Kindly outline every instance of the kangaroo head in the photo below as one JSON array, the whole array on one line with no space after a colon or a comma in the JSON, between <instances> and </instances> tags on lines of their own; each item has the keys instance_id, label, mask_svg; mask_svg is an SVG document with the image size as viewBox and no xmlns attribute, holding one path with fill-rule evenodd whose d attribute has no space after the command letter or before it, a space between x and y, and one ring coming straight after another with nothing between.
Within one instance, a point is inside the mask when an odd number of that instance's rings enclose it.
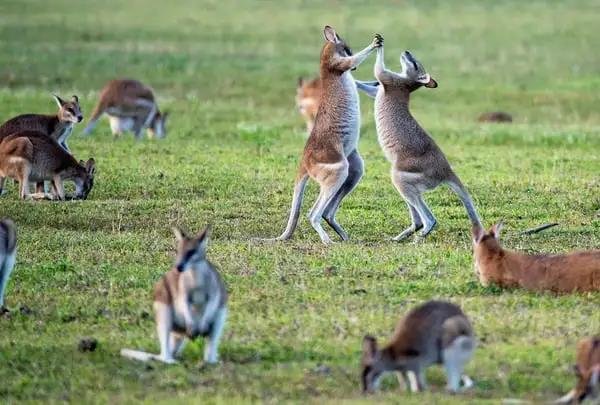
<instances>
[{"instance_id":1,"label":"kangaroo head","mask_svg":"<svg viewBox=\"0 0 600 405\"><path fill-rule=\"evenodd\" d=\"M87 162L82 161L84 160L79 161L80 168L78 177L74 179L76 188L76 198L86 200L93 187L96 168L94 159L90 158Z\"/></svg>"},{"instance_id":2,"label":"kangaroo head","mask_svg":"<svg viewBox=\"0 0 600 405\"><path fill-rule=\"evenodd\" d=\"M578 402L582 402L588 399L596 399L600 394L600 336L586 338L578 343L577 364L573 367L578 380L574 393L575 397Z\"/></svg>"},{"instance_id":3,"label":"kangaroo head","mask_svg":"<svg viewBox=\"0 0 600 405\"><path fill-rule=\"evenodd\" d=\"M187 235L184 231L179 228L173 228L174 233L177 240L177 254L175 262L175 267L179 272L183 272L188 268L190 264L196 263L205 260L207 244L209 239L211 229L208 225L199 235L191 237Z\"/></svg>"},{"instance_id":4,"label":"kangaroo head","mask_svg":"<svg viewBox=\"0 0 600 405\"><path fill-rule=\"evenodd\" d=\"M407 89L411 92L416 90L422 86L429 88L435 88L438 86L436 81L428 74L422 64L408 51L404 51L400 57L400 63L403 71L400 74Z\"/></svg>"},{"instance_id":5,"label":"kangaroo head","mask_svg":"<svg viewBox=\"0 0 600 405\"><path fill-rule=\"evenodd\" d=\"M503 226L502 221L492 226L487 233L484 228L475 225L472 230L474 255L475 272L478 277L485 286L488 281L488 275L482 273L480 263L482 260L491 259L499 254L502 249L499 240L500 232Z\"/></svg>"},{"instance_id":6,"label":"kangaroo head","mask_svg":"<svg viewBox=\"0 0 600 405\"><path fill-rule=\"evenodd\" d=\"M148 129L150 136L154 136L159 139L166 137L166 122L170 112L161 113L160 111L157 111L153 118L151 123Z\"/></svg>"},{"instance_id":7,"label":"kangaroo head","mask_svg":"<svg viewBox=\"0 0 600 405\"><path fill-rule=\"evenodd\" d=\"M73 123L80 123L83 119L83 115L79 103L78 97L74 94L69 101L65 101L57 95L53 95L57 104L59 108L59 112L58 115L60 120L63 121Z\"/></svg>"},{"instance_id":8,"label":"kangaroo head","mask_svg":"<svg viewBox=\"0 0 600 405\"><path fill-rule=\"evenodd\" d=\"M345 42L336 32L333 28L329 26L324 26L324 33L325 43L322 50L321 57L322 62L326 63L336 58L343 57L348 57L353 55L350 48Z\"/></svg>"}]
</instances>

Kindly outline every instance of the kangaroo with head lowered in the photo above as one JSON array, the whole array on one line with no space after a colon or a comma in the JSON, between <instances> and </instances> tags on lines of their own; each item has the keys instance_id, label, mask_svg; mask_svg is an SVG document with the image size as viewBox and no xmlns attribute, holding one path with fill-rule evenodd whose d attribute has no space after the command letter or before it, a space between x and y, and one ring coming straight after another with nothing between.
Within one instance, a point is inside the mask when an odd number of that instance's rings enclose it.
<instances>
[{"instance_id":1,"label":"kangaroo with head lowered","mask_svg":"<svg viewBox=\"0 0 600 405\"><path fill-rule=\"evenodd\" d=\"M10 177L20 182L20 196L24 199L31 197L36 198L46 198L64 200L65 194L63 180L72 180L75 184L76 190L75 199L86 199L93 186L95 170L95 159L90 159L86 162L78 161L54 140L43 133L34 131L21 131L4 138L0 143L0 195L4 186L5 178ZM37 193L32 196L29 192L29 182L51 181L54 193L53 197L43 193Z\"/></svg>"},{"instance_id":2,"label":"kangaroo with head lowered","mask_svg":"<svg viewBox=\"0 0 600 405\"><path fill-rule=\"evenodd\" d=\"M577 352L576 363L573 368L578 379L577 386L564 396L554 402L556 404L576 404L581 403L587 400L593 401L600 400L600 335L585 338L580 341L577 346Z\"/></svg>"},{"instance_id":3,"label":"kangaroo with head lowered","mask_svg":"<svg viewBox=\"0 0 600 405\"><path fill-rule=\"evenodd\" d=\"M437 83L425 70L421 63L414 58L409 51L403 52L400 58L402 72L398 73L387 70L384 65L384 52L382 47L377 50L377 57L374 69L375 76L380 84L379 86L360 86L366 93L375 98L375 115L378 140L387 158L392 164L391 174L392 182L405 200L411 215L412 225L392 239L402 240L410 236L420 229L423 237L429 234L436 224L436 219L424 201L422 195L426 191L431 190L445 182L461 198L473 226L481 224L473 203L467 191L451 167L444 154L431 137L419 124L411 114L409 108L410 94L421 87L433 88L437 87Z\"/></svg>"},{"instance_id":4,"label":"kangaroo with head lowered","mask_svg":"<svg viewBox=\"0 0 600 405\"><path fill-rule=\"evenodd\" d=\"M174 268L165 274L156 284L154 294L154 308L157 332L160 344L160 355L128 349L122 349L121 354L126 357L142 361L157 360L167 363L174 363L176 358L182 351L186 337L193 340L201 336L207 339L205 348L204 361L208 363L216 363L218 359L218 346L225 323L227 312L227 293L221 277L216 269L206 258L206 249L211 229L207 227L201 234L191 238L178 228L174 229L178 243L177 256Z\"/></svg>"},{"instance_id":5,"label":"kangaroo with head lowered","mask_svg":"<svg viewBox=\"0 0 600 405\"><path fill-rule=\"evenodd\" d=\"M162 138L166 136L166 121L169 113L161 113L159 109L152 89L137 80L125 79L123 80L111 80L105 85L100 94L99 100L91 116L88 124L84 130L84 134L90 134L100 118L104 113L108 115L112 132L115 137L120 136L123 132L132 131L137 139L141 139L143 129L147 128L149 137Z\"/></svg>"},{"instance_id":6,"label":"kangaroo with head lowered","mask_svg":"<svg viewBox=\"0 0 600 405\"><path fill-rule=\"evenodd\" d=\"M395 371L399 373L413 392L423 391L426 387L425 374L426 368L434 364L443 364L446 370L449 391L459 392L461 379L466 389L473 384L470 378L462 375L465 363L472 357L475 345L472 327L467 317L457 305L441 301L428 301L410 311L399 323L389 345L379 349L375 338L367 335L363 340L363 352L361 362L361 377L364 392L372 392L377 388L380 377L384 372Z\"/></svg>"},{"instance_id":7,"label":"kangaroo with head lowered","mask_svg":"<svg viewBox=\"0 0 600 405\"><path fill-rule=\"evenodd\" d=\"M319 102L319 107L314 126L305 146L296 181L290 215L285 232L275 240L285 240L291 237L296 227L305 187L309 177L319 183L320 193L309 214L311 224L325 244L331 243L331 239L323 229L321 223L322 217L343 240L348 240L348 235L336 221L335 216L341 202L357 185L363 174L363 161L357 150L360 130L360 110L358 93L351 71L361 64L371 52L382 45L384 39L377 34L369 46L354 55L344 41L340 38L332 27L326 26L324 30L325 41L320 58L320 77L322 90Z\"/></svg>"},{"instance_id":8,"label":"kangaroo with head lowered","mask_svg":"<svg viewBox=\"0 0 600 405\"><path fill-rule=\"evenodd\" d=\"M16 227L13 221L9 219L0 220L0 315L4 310L4 295L9 277L14 267L16 256Z\"/></svg>"}]
</instances>

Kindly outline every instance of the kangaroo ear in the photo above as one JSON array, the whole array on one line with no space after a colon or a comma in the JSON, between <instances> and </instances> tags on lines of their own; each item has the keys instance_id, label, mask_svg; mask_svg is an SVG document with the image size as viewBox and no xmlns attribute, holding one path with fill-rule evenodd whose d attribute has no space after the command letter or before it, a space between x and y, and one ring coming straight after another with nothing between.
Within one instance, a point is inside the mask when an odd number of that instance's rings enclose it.
<instances>
[{"instance_id":1,"label":"kangaroo ear","mask_svg":"<svg viewBox=\"0 0 600 405\"><path fill-rule=\"evenodd\" d=\"M485 230L480 226L475 224L472 228L472 233L473 241L475 244L479 243L485 234Z\"/></svg>"},{"instance_id":2,"label":"kangaroo ear","mask_svg":"<svg viewBox=\"0 0 600 405\"><path fill-rule=\"evenodd\" d=\"M181 228L177 227L173 227L172 229L177 241L179 242L186 239L187 237L186 233Z\"/></svg>"},{"instance_id":3,"label":"kangaroo ear","mask_svg":"<svg viewBox=\"0 0 600 405\"><path fill-rule=\"evenodd\" d=\"M298 77L297 83L297 87L300 88L304 85L304 79L301 75L300 77Z\"/></svg>"},{"instance_id":4,"label":"kangaroo ear","mask_svg":"<svg viewBox=\"0 0 600 405\"><path fill-rule=\"evenodd\" d=\"M53 96L59 108L60 108L65 104L64 100L59 97L58 95L54 94L53 95Z\"/></svg>"},{"instance_id":5,"label":"kangaroo ear","mask_svg":"<svg viewBox=\"0 0 600 405\"><path fill-rule=\"evenodd\" d=\"M205 252L210 238L212 228L210 224L206 226L206 227L196 238L199 243L199 249Z\"/></svg>"},{"instance_id":6,"label":"kangaroo ear","mask_svg":"<svg viewBox=\"0 0 600 405\"><path fill-rule=\"evenodd\" d=\"M491 227L489 233L497 240L499 240L500 232L503 227L504 226L502 221L499 221L499 222Z\"/></svg>"},{"instance_id":7,"label":"kangaroo ear","mask_svg":"<svg viewBox=\"0 0 600 405\"><path fill-rule=\"evenodd\" d=\"M367 335L363 338L362 349L362 364L370 364L374 362L376 355L378 351L378 347L377 342L375 337Z\"/></svg>"},{"instance_id":8,"label":"kangaroo ear","mask_svg":"<svg viewBox=\"0 0 600 405\"><path fill-rule=\"evenodd\" d=\"M90 158L85 164L86 171L87 171L89 175L94 175L95 171L95 160L92 158Z\"/></svg>"},{"instance_id":9,"label":"kangaroo ear","mask_svg":"<svg viewBox=\"0 0 600 405\"><path fill-rule=\"evenodd\" d=\"M72 102L77 103L75 104L79 104L79 100L77 95L72 95L72 99L71 97Z\"/></svg>"},{"instance_id":10,"label":"kangaroo ear","mask_svg":"<svg viewBox=\"0 0 600 405\"><path fill-rule=\"evenodd\" d=\"M325 26L324 29L324 36L327 41L335 44L339 42L339 38L337 34L334 29L330 26Z\"/></svg>"}]
</instances>

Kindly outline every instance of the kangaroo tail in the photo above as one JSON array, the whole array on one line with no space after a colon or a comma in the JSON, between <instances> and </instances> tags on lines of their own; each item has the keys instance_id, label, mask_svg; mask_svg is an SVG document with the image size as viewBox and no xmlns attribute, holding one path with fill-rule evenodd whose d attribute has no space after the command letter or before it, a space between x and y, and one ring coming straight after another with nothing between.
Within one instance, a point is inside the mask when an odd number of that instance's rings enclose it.
<instances>
[{"instance_id":1,"label":"kangaroo tail","mask_svg":"<svg viewBox=\"0 0 600 405\"><path fill-rule=\"evenodd\" d=\"M305 187L309 177L305 168L301 167L298 174L295 185L291 209L287 225L283 233L274 240L285 240L290 239L297 225L299 217L301 205L302 204Z\"/></svg>"},{"instance_id":2,"label":"kangaroo tail","mask_svg":"<svg viewBox=\"0 0 600 405\"><path fill-rule=\"evenodd\" d=\"M102 102L102 100L100 100L95 107L91 115L87 125L85 128L83 132L85 135L89 135L96 125L98 120L102 115L104 112L104 106Z\"/></svg>"},{"instance_id":3,"label":"kangaroo tail","mask_svg":"<svg viewBox=\"0 0 600 405\"><path fill-rule=\"evenodd\" d=\"M481 228L482 226L481 222L474 205L466 189L460 180L455 174L449 180L448 178L447 183L452 190L456 193L461 200L465 208L473 226L476 227Z\"/></svg>"},{"instance_id":4,"label":"kangaroo tail","mask_svg":"<svg viewBox=\"0 0 600 405\"><path fill-rule=\"evenodd\" d=\"M158 360L160 356L153 354L141 351L129 349L122 349L120 353L121 353L122 356L127 358L144 362L147 362L151 360Z\"/></svg>"}]
</instances>

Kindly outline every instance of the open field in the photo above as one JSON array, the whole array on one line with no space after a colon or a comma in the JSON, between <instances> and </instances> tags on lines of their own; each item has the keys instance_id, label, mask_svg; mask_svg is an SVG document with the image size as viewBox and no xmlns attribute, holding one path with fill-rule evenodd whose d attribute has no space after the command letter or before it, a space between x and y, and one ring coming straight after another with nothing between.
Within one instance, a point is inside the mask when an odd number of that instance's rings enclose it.
<instances>
[{"instance_id":1,"label":"open field","mask_svg":"<svg viewBox=\"0 0 600 405\"><path fill-rule=\"evenodd\" d=\"M438 142L470 191L485 223L505 219L504 246L531 252L600 248L600 55L597 51L600 7L597 1L376 2L266 1L87 1L83 2L4 0L0 3L0 121L23 112L55 112L51 93L80 96L85 117L90 112L106 79L133 76L155 87L162 108L173 112L166 140L135 142L131 135L113 141L106 118L89 138L79 136L84 125L77 126L69 144L77 158L96 157L96 184L87 202L21 202L13 185L0 200L0 217L11 216L19 226L19 254L5 303L17 312L0 319L0 401L99 402L271 402L350 403L366 401L358 386L358 365L362 335L369 332L385 342L402 313L428 298L444 298L460 304L473 321L480 345L467 369L477 386L462 398L442 394L445 378L440 368L431 368L427 378L435 393L409 395L399 392L395 378L387 378L376 400L400 403L497 403L503 398L551 400L573 387L574 345L580 337L600 332L600 293L559 296L479 287L473 272L468 218L457 197L444 187L425 196L438 220L438 227L425 241L396 244L387 240L409 224L407 209L389 180L389 166L377 145L371 100L362 96L362 134L360 149L366 164L366 176L342 206L338 218L353 240L324 248L303 214L292 242L262 245L251 237L279 235L287 219L298 158L304 144L303 123L294 106L296 77L317 74L322 25L332 24L356 51L367 45L376 31L385 35L387 67L397 69L399 52L409 48L441 85L437 90L421 89L413 98L413 112ZM145 365L122 359L118 351L124 347L158 351L153 322L149 317L153 284L172 264L175 243L170 228L176 224L198 232L208 221L215 227L208 257L219 266L230 292L229 317L221 349L221 365L200 370L202 343L187 345L181 366ZM509 111L516 117L513 125L479 125L476 116L491 109ZM561 226L533 236L518 235L524 229L556 220ZM79 353L77 343L86 335L99 340L95 353ZM371 79L374 54L359 68L356 78ZM312 183L305 198L304 215L317 194ZM33 310L29 316L18 312L22 304Z\"/></svg>"}]
</instances>

